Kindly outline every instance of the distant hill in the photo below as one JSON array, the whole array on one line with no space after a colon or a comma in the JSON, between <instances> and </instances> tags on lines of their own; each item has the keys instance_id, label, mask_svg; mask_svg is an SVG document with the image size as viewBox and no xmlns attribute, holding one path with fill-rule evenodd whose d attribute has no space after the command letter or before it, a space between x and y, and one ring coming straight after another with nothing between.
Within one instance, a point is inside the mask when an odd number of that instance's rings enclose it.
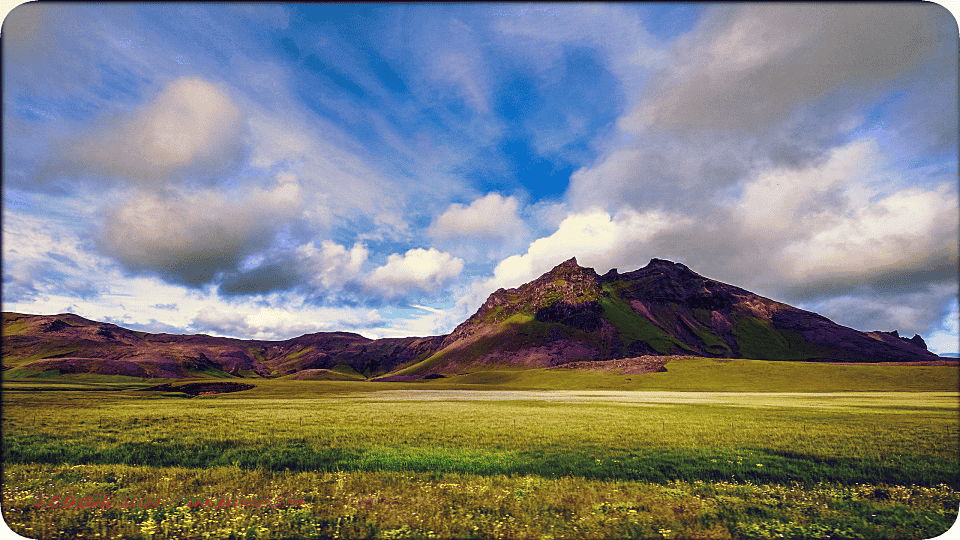
<instances>
[{"instance_id":1,"label":"distant hill","mask_svg":"<svg viewBox=\"0 0 960 540\"><path fill-rule=\"evenodd\" d=\"M349 332L319 332L281 341L244 340L203 335L154 334L129 330L113 324L96 322L71 314L47 316L3 313L3 367L6 377L29 376L55 371L64 374L90 373L108 375L159 378L212 377L278 377L309 370L322 370L338 367L341 373L355 372L367 376L381 375L400 365L433 354L443 337L371 339Z\"/></svg>"},{"instance_id":2,"label":"distant hill","mask_svg":"<svg viewBox=\"0 0 960 540\"><path fill-rule=\"evenodd\" d=\"M593 269L579 266L574 257L531 282L514 289L501 289L492 294L477 312L444 338L437 353L391 374L392 379L418 378L435 374L454 373L476 366L552 366L571 362L598 361L645 356L686 355L709 357L844 362L909 362L936 360L940 357L928 351L920 335L905 340L895 332L861 332L837 324L820 315L765 298L734 286L703 277L681 264L654 258L645 268L622 274L612 270L600 277Z\"/></svg>"},{"instance_id":3,"label":"distant hill","mask_svg":"<svg viewBox=\"0 0 960 540\"><path fill-rule=\"evenodd\" d=\"M50 315L3 314L3 368L7 377L86 373L153 378L219 377L274 377L354 379L362 377L395 380L433 378L479 367L545 367L577 362L593 362L653 356L689 355L706 357L843 362L920 362L940 359L928 350L920 335L907 339L894 332L862 332L833 323L829 319L699 275L683 265L653 258L646 267L620 275L615 269L601 276L592 269L579 266L574 257L520 288L497 290L476 312L447 336L371 339L349 332L320 332L282 341L247 340L196 335L151 334L93 321L72 314Z\"/></svg>"}]
</instances>

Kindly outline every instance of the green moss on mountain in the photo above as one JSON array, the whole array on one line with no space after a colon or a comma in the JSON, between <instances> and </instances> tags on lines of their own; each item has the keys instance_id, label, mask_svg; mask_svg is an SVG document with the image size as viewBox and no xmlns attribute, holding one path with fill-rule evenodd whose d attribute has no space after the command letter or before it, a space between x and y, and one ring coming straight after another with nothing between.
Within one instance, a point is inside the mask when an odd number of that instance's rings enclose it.
<instances>
[{"instance_id":1,"label":"green moss on mountain","mask_svg":"<svg viewBox=\"0 0 960 540\"><path fill-rule=\"evenodd\" d=\"M629 347L631 343L639 341L649 344L657 353L666 355L683 350L690 350L687 346L665 332L644 316L636 313L630 305L619 297L617 290L623 290L623 285L618 286L616 282L603 284L603 290L609 294L601 298L600 302L603 308L603 318L613 324L617 329L625 347Z\"/></svg>"}]
</instances>

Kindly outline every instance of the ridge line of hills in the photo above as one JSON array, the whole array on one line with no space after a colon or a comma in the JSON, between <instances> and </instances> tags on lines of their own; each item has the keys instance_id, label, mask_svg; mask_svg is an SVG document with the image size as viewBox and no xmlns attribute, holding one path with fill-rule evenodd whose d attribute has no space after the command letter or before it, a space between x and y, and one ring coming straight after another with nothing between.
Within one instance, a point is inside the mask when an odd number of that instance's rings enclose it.
<instances>
[{"instance_id":1,"label":"ridge line of hills","mask_svg":"<svg viewBox=\"0 0 960 540\"><path fill-rule=\"evenodd\" d=\"M862 332L837 324L820 315L765 298L738 287L703 277L680 263L656 259L638 270L621 274L614 269L601 276L572 258L532 281L514 289L501 289L490 295L478 311L445 336L370 339L351 332L317 332L281 341L251 340L200 335L153 334L89 320L74 314L46 315L3 313L3 378L84 373L152 378L221 377L272 377L413 380L499 367L546 367L646 357L685 355L689 356L796 361L851 362L925 362L942 359L929 351L920 335L907 339L893 332Z\"/></svg>"}]
</instances>

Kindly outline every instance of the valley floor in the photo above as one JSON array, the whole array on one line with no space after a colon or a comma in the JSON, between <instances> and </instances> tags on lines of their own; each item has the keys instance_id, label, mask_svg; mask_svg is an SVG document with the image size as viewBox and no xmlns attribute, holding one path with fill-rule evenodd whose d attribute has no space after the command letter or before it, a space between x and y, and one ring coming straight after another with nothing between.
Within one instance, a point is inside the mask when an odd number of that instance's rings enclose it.
<instances>
[{"instance_id":1,"label":"valley floor","mask_svg":"<svg viewBox=\"0 0 960 540\"><path fill-rule=\"evenodd\" d=\"M235 393L192 397L176 392L141 392L154 381L5 381L2 397L3 469L2 517L15 532L31 538L933 538L955 523L960 500L958 451L960 394L943 384L955 375L943 373L928 377L931 387L902 393L876 382L897 379L876 371L857 391L817 393L784 386L781 392L728 392L708 391L528 388L490 385L489 379L518 380L515 373L486 373L487 384L354 382L253 380L257 388Z\"/></svg>"}]
</instances>

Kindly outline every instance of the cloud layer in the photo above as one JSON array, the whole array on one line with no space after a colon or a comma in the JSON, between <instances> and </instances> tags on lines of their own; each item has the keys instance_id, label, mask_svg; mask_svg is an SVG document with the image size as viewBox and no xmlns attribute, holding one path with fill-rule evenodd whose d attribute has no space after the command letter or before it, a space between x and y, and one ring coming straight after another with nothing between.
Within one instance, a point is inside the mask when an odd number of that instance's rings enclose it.
<instances>
[{"instance_id":1,"label":"cloud layer","mask_svg":"<svg viewBox=\"0 0 960 540\"><path fill-rule=\"evenodd\" d=\"M517 286L571 257L600 271L637 269L654 256L682 262L702 274L817 311L853 327L935 335L942 345L955 335L958 253L957 24L947 11L933 4L743 4L698 5L612 4L460 5L145 5L25 4L4 21L4 130L4 185L3 308L40 313L63 310L143 328L282 338L312 330L352 329L374 336L448 332L497 288Z\"/></svg>"}]
</instances>

